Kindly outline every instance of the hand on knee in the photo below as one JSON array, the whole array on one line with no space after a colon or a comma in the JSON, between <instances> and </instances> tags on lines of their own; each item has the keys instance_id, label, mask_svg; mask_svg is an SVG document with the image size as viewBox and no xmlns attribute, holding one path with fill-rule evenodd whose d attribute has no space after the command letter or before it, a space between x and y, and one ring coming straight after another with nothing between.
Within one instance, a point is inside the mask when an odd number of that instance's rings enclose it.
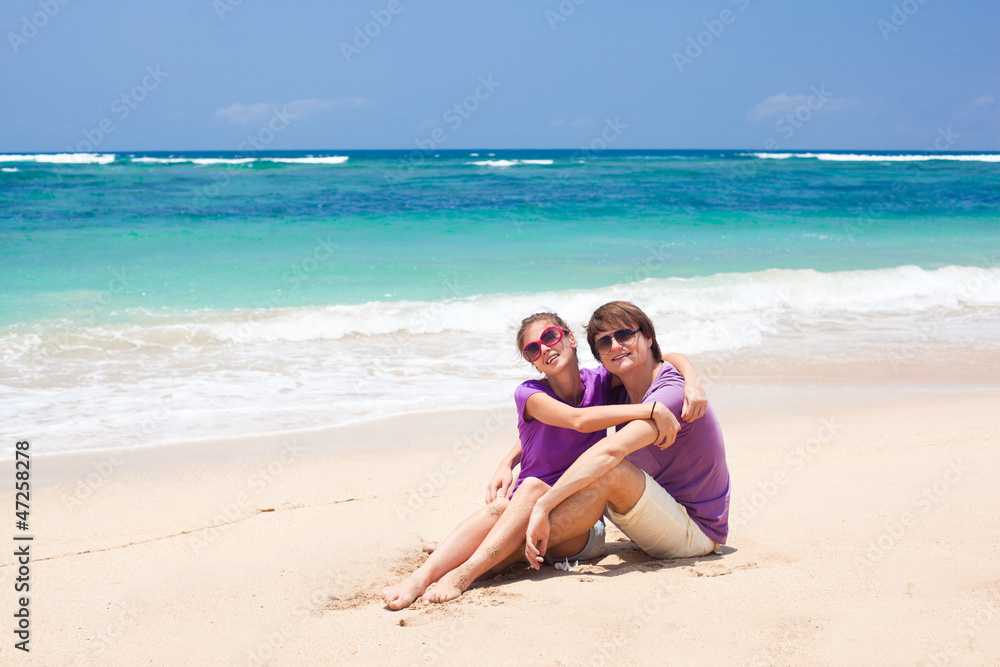
<instances>
[{"instance_id":1,"label":"hand on knee","mask_svg":"<svg viewBox=\"0 0 1000 667\"><path fill-rule=\"evenodd\" d=\"M528 477L523 480L517 490L517 495L523 494L526 496L530 496L536 499L542 496L552 487L538 478L532 477Z\"/></svg>"}]
</instances>

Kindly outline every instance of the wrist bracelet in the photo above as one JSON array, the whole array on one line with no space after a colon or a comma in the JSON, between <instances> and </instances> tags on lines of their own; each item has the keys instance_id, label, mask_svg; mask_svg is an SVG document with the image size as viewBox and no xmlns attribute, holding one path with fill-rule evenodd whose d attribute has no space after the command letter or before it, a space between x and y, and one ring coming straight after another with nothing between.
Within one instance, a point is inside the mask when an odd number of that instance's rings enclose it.
<instances>
[{"instance_id":1,"label":"wrist bracelet","mask_svg":"<svg viewBox=\"0 0 1000 667\"><path fill-rule=\"evenodd\" d=\"M650 415L649 419L652 419L653 417L653 413L655 410L656 402L655 400L652 406Z\"/></svg>"}]
</instances>

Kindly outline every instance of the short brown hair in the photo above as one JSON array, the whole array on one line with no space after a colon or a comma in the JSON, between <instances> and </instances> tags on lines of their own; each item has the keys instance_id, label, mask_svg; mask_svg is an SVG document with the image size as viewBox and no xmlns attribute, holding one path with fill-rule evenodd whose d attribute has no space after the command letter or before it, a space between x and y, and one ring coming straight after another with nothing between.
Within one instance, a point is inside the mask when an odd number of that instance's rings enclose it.
<instances>
[{"instance_id":1,"label":"short brown hair","mask_svg":"<svg viewBox=\"0 0 1000 667\"><path fill-rule=\"evenodd\" d=\"M614 301L605 304L594 311L587 326L587 341L593 354L598 361L602 360L596 348L596 337L599 332L620 328L639 329L644 336L652 342L650 351L655 360L659 361L662 356L655 334L653 323L644 312L632 303L624 301Z\"/></svg>"}]
</instances>

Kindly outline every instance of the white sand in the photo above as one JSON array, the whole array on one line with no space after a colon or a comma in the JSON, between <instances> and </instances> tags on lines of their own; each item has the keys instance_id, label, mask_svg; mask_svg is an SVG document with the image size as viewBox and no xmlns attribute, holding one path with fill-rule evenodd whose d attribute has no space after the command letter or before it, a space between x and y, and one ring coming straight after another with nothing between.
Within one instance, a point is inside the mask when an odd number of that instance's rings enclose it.
<instances>
[{"instance_id":1,"label":"white sand","mask_svg":"<svg viewBox=\"0 0 1000 667\"><path fill-rule=\"evenodd\" d=\"M143 450L35 457L32 462L31 654L14 650L13 548L4 549L2 609L8 628L0 645L0 664L406 664L440 661L447 664L792 664L995 665L1000 655L1000 566L997 559L1000 456L997 392L935 389L827 379L794 382L786 378L755 384L719 383L708 391L723 424L733 482L730 540L724 555L676 561L652 561L611 528L607 555L576 573L519 569L474 587L447 605L390 612L377 594L421 563L420 541L439 538L483 501L485 482L516 436L513 410L425 414L291 436L194 443ZM12 483L4 482L3 504L13 515ZM2 465L4 479L13 480L13 463Z\"/></svg>"}]
</instances>

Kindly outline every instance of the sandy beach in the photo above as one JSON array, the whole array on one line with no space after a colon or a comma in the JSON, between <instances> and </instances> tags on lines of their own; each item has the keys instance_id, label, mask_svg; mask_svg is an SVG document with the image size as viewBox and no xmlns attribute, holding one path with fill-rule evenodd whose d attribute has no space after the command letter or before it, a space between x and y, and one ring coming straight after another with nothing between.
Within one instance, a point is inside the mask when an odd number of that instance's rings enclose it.
<instances>
[{"instance_id":1,"label":"sandy beach","mask_svg":"<svg viewBox=\"0 0 1000 667\"><path fill-rule=\"evenodd\" d=\"M386 609L377 594L422 562L421 541L442 538L458 520L483 502L485 482L517 434L513 409L430 413L281 436L199 442L144 449L38 456L31 463L30 655L15 651L11 632L0 646L0 660L45 665L128 664L468 664L483 660L496 664L993 665L1000 655L1000 573L996 561L1000 427L995 416L1000 394L990 383L957 383L933 367L922 383L841 367L834 372L777 374L751 381L746 373L711 382L708 392L725 431L733 488L730 539L721 556L673 561L653 561L611 526L606 554L573 573L516 566L510 573L476 585L456 602L395 612ZM11 585L18 566L9 548L0 565L4 578L3 614L11 620L17 601ZM7 484L3 503L13 508L12 485ZM12 461L2 467L13 478Z\"/></svg>"},{"instance_id":2,"label":"sandy beach","mask_svg":"<svg viewBox=\"0 0 1000 667\"><path fill-rule=\"evenodd\" d=\"M1000 667L1000 2L0 2L0 667L359 666ZM516 444L525 379L550 378L556 398L582 405L622 399L605 374L583 374L579 387L569 359L586 368L605 361L634 397L665 405L681 380L641 375L661 352L689 359L719 420L731 490L726 545L693 548L699 537L721 540L726 478L714 418L686 429L678 447L632 457L692 511L707 535L690 537L690 550L712 554L659 561L644 552L609 520L603 555L563 568L524 563L473 582L468 566L427 594L426 544L439 543L475 511L486 525L496 510L481 511L498 464ZM594 439L527 426L526 474L549 481L586 447L595 447L564 485L605 457L653 437L647 423L596 449ZM555 536L590 528L606 498L631 507L640 479L618 470L556 513ZM527 416L584 430L603 427L621 415L654 419L662 436L662 406L578 413L539 396ZM627 351L597 355L597 341L611 334ZM499 559L502 547L486 542L482 552Z\"/></svg>"}]
</instances>

